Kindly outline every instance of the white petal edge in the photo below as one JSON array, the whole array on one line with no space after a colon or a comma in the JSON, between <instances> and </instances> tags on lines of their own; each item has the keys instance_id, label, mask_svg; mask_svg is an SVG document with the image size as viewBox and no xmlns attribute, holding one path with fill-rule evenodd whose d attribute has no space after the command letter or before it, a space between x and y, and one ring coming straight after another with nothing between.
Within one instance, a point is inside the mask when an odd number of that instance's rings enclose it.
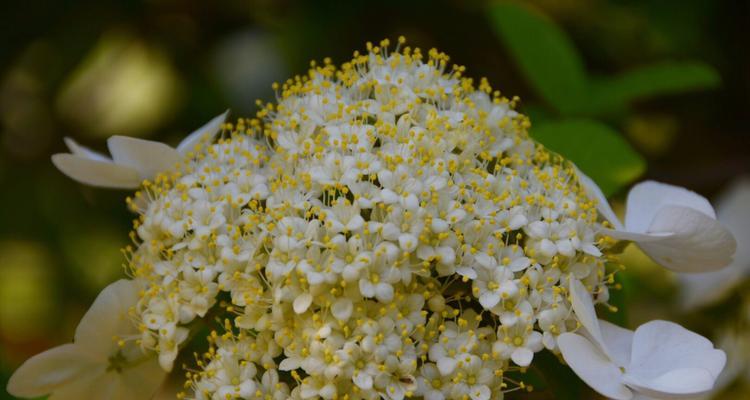
<instances>
[{"instance_id":1,"label":"white petal edge","mask_svg":"<svg viewBox=\"0 0 750 400\"><path fill-rule=\"evenodd\" d=\"M715 379L720 374L726 363L726 354L721 350L715 349L711 341L700 335L670 321L655 320L642 325L634 332L630 366L626 367L629 374L645 379L658 377L674 369L681 368L693 368L706 369Z\"/></svg>"},{"instance_id":2,"label":"white petal edge","mask_svg":"<svg viewBox=\"0 0 750 400\"><path fill-rule=\"evenodd\" d=\"M709 392L713 387L715 379L707 370L699 368L677 368L658 376L648 379L641 377L633 376L626 374L623 379L626 384L640 393L658 399L684 397L694 398L695 396Z\"/></svg>"},{"instance_id":3,"label":"white petal edge","mask_svg":"<svg viewBox=\"0 0 750 400\"><path fill-rule=\"evenodd\" d=\"M341 321L347 321L351 317L353 310L353 304L351 300L347 298L339 298L332 304L331 309L332 315L337 319Z\"/></svg>"},{"instance_id":4,"label":"white petal edge","mask_svg":"<svg viewBox=\"0 0 750 400\"><path fill-rule=\"evenodd\" d=\"M81 319L75 333L75 343L95 357L100 357L104 363L111 354L117 350L117 343L113 340L113 336L122 337L137 333L137 329L128 314L130 307L135 306L138 300L139 284L134 280L121 279L104 288L97 297L89 309Z\"/></svg>"},{"instance_id":5,"label":"white petal edge","mask_svg":"<svg viewBox=\"0 0 750 400\"><path fill-rule=\"evenodd\" d=\"M717 220L723 224L733 235L737 243L737 248L731 264L727 267L718 271L696 274L679 274L680 286L680 305L682 309L687 311L713 304L721 300L735 287L742 282L744 277L750 274L750 178L742 177L732 183L727 190L722 193L716 202Z\"/></svg>"},{"instance_id":6,"label":"white petal edge","mask_svg":"<svg viewBox=\"0 0 750 400\"><path fill-rule=\"evenodd\" d=\"M112 136L107 140L108 147L115 163L135 169L140 175L140 179L151 179L159 173L168 171L174 167L182 158L180 154L173 148L163 143L130 137L122 136Z\"/></svg>"},{"instance_id":7,"label":"white petal edge","mask_svg":"<svg viewBox=\"0 0 750 400\"><path fill-rule=\"evenodd\" d=\"M7 392L16 397L32 398L46 395L72 382L93 378L97 374L104 371L97 371L97 362L88 358L75 344L65 344L36 355L24 362L14 373L9 380L7 386Z\"/></svg>"},{"instance_id":8,"label":"white petal edge","mask_svg":"<svg viewBox=\"0 0 750 400\"><path fill-rule=\"evenodd\" d=\"M66 153L54 154L51 159L53 163L59 170L72 179L84 184L105 188L126 189L133 189L139 187L141 182L138 171L129 167L118 165L111 162L105 161L94 160Z\"/></svg>"},{"instance_id":9,"label":"white petal edge","mask_svg":"<svg viewBox=\"0 0 750 400\"><path fill-rule=\"evenodd\" d=\"M593 302L592 296L586 289L582 282L576 279L571 279L570 286L570 299L573 311L587 332L604 353L609 354L604 342Z\"/></svg>"},{"instance_id":10,"label":"white petal edge","mask_svg":"<svg viewBox=\"0 0 750 400\"><path fill-rule=\"evenodd\" d=\"M98 152L92 150L84 146L79 145L75 140L69 137L64 137L64 142L72 154L93 160L103 161L108 162L113 162L110 158Z\"/></svg>"},{"instance_id":11,"label":"white petal edge","mask_svg":"<svg viewBox=\"0 0 750 400\"><path fill-rule=\"evenodd\" d=\"M300 314L304 313L310 306L312 302L313 298L310 293L303 293L298 295L293 302L293 308L296 314Z\"/></svg>"},{"instance_id":12,"label":"white petal edge","mask_svg":"<svg viewBox=\"0 0 750 400\"><path fill-rule=\"evenodd\" d=\"M715 219L716 215L712 205L702 196L685 188L653 181L644 181L632 187L628 195L626 205L625 230L638 233L646 233L658 212L665 206L681 206L693 209Z\"/></svg>"},{"instance_id":13,"label":"white petal edge","mask_svg":"<svg viewBox=\"0 0 750 400\"><path fill-rule=\"evenodd\" d=\"M176 149L180 154L184 155L191 151L202 141L211 141L221 129L222 124L225 122L230 111L226 110L225 112L213 118L205 124L190 134L177 145Z\"/></svg>"},{"instance_id":14,"label":"white petal edge","mask_svg":"<svg viewBox=\"0 0 750 400\"><path fill-rule=\"evenodd\" d=\"M735 262L745 273L750 273L750 177L744 177L732 183L728 190L721 194L716 202L717 218L734 236L738 244L737 250L734 256Z\"/></svg>"},{"instance_id":15,"label":"white petal edge","mask_svg":"<svg viewBox=\"0 0 750 400\"><path fill-rule=\"evenodd\" d=\"M167 374L160 366L157 357L153 358L135 367L125 369L119 376L123 392L122 400L135 399L152 399L157 391L165 380Z\"/></svg>"},{"instance_id":16,"label":"white petal edge","mask_svg":"<svg viewBox=\"0 0 750 400\"><path fill-rule=\"evenodd\" d=\"M634 332L628 329L623 328L603 320L599 320L599 324L603 340L606 344L609 356L618 366L624 367L630 364L630 360L632 351L632 345Z\"/></svg>"},{"instance_id":17,"label":"white petal edge","mask_svg":"<svg viewBox=\"0 0 750 400\"><path fill-rule=\"evenodd\" d=\"M511 355L512 361L519 366L526 367L530 365L533 359L534 352L527 348L519 347L514 350Z\"/></svg>"},{"instance_id":18,"label":"white petal edge","mask_svg":"<svg viewBox=\"0 0 750 400\"><path fill-rule=\"evenodd\" d=\"M615 364L610 361L606 355L597 349L596 345L583 336L572 333L562 333L557 340L558 346L565 361L571 368L586 384L599 393L607 397L618 400L630 400L634 394L622 382L622 372Z\"/></svg>"},{"instance_id":19,"label":"white petal edge","mask_svg":"<svg viewBox=\"0 0 750 400\"><path fill-rule=\"evenodd\" d=\"M612 209L606 197L603 193L598 185L589 177L585 174L576 166L574 166L579 182L582 186L588 197L596 201L597 210L602 217L613 225L616 230L623 230L624 228L622 224Z\"/></svg>"},{"instance_id":20,"label":"white petal edge","mask_svg":"<svg viewBox=\"0 0 750 400\"><path fill-rule=\"evenodd\" d=\"M638 243L642 250L659 264L669 269L680 272L705 272L717 270L729 265L736 250L737 244L731 232L725 228L722 224L699 211L681 206L665 206L657 213L649 228L649 232L671 232L670 236L662 237L657 240Z\"/></svg>"}]
</instances>

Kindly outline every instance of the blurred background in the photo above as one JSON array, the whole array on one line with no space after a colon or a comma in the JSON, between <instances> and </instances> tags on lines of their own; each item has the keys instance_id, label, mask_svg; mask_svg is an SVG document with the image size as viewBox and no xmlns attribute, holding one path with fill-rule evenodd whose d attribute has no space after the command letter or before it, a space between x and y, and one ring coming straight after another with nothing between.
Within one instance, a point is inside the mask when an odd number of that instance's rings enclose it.
<instances>
[{"instance_id":1,"label":"blurred background","mask_svg":"<svg viewBox=\"0 0 750 400\"><path fill-rule=\"evenodd\" d=\"M476 0L358 1L200 1L190 0L54 1L27 0L0 4L0 304L0 398L9 398L4 389L11 372L30 355L70 340L76 324L100 289L123 275L121 247L127 244L132 217L123 200L129 193L88 188L70 181L52 166L49 155L65 151L62 138L67 136L102 151L107 137L118 133L176 144L181 137L229 107L234 117L254 115L255 99L273 100L271 83L306 71L310 60L330 57L338 64L369 41L406 36L410 45L426 48L437 47L468 68L467 76L485 77L508 97L520 96L519 109L532 116L532 134L549 147L575 160L620 205L630 182L650 178L687 187L713 200L738 182L745 194L749 184L741 179L750 173L748 110L750 106L750 54L747 50L750 4L746 1L686 0L534 0L521 3ZM733 284L715 290L711 300L685 302L685 280L666 272L630 246L622 258L629 268L619 276L624 290L614 292L612 303L620 309L611 319L632 328L654 318L674 320L708 336L736 355L714 398L747 398L750 378L750 286L745 272L713 280ZM549 366L558 375L533 382L538 392L508 398L596 398L552 358ZM735 215L747 215L750 197L736 200L728 193ZM167 387L163 398L174 398Z\"/></svg>"}]
</instances>

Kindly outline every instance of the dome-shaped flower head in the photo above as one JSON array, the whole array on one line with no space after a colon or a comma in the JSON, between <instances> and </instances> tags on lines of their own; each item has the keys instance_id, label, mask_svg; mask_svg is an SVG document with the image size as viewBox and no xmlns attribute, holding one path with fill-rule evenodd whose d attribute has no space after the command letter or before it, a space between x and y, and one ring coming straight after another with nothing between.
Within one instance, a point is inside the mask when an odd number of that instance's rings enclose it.
<instances>
[{"instance_id":1,"label":"dome-shaped flower head","mask_svg":"<svg viewBox=\"0 0 750 400\"><path fill-rule=\"evenodd\" d=\"M517 100L506 99L487 82L464 77L465 67L450 65L448 56L434 49L425 53L400 41L394 50L386 40L338 67L326 59L303 75L274 86L278 101L261 105L257 115L223 124L220 116L189 138L205 137L205 146L182 145L176 148L124 138L110 139L111 161L71 144L74 155L55 156L57 166L74 178L92 184L113 187L142 187L133 234L135 246L126 249L129 274L146 284L132 312L139 345L147 354L157 353L160 367L169 372L180 352L186 350L201 318L210 326L223 322L206 337L210 347L190 370L183 399L263 398L400 400L420 396L431 399L493 399L525 386L504 373L533 366L537 351L564 349L563 337L592 316L570 311L569 281L581 279L586 295L604 303L615 272L608 264L614 258L612 237L592 197L572 164L535 142L528 134L530 119L513 109ZM684 236L677 228L666 235L673 240ZM717 234L710 224L703 224L709 236ZM643 186L648 193L661 187ZM211 139L223 127L222 138Z\"/></svg>"}]
</instances>

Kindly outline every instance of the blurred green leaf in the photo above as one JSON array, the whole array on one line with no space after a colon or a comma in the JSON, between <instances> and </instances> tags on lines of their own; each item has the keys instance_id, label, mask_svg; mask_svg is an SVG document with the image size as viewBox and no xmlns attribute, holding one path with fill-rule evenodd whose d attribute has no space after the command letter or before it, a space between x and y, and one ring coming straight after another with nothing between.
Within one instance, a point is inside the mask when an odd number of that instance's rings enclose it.
<instances>
[{"instance_id":1,"label":"blurred green leaf","mask_svg":"<svg viewBox=\"0 0 750 400\"><path fill-rule=\"evenodd\" d=\"M536 91L552 106L562 114L572 114L584 103L587 90L586 76L581 60L569 37L550 20L520 5L502 2L490 6L490 16L493 27L519 66L522 72Z\"/></svg>"},{"instance_id":2,"label":"blurred green leaf","mask_svg":"<svg viewBox=\"0 0 750 400\"><path fill-rule=\"evenodd\" d=\"M592 98L590 104L594 113L608 113L615 112L626 107L630 102L641 99L690 91L717 87L720 83L720 77L714 68L704 63L698 62L661 62L653 65L639 67L614 77L600 78L591 81L590 86Z\"/></svg>"},{"instance_id":3,"label":"blurred green leaf","mask_svg":"<svg viewBox=\"0 0 750 400\"><path fill-rule=\"evenodd\" d=\"M602 123L593 120L581 119L572 119L568 120L542 123L532 126L531 135L545 146L572 161L585 173L591 177L601 188L605 195L611 195L641 175L645 168L645 161L618 133Z\"/></svg>"}]
</instances>

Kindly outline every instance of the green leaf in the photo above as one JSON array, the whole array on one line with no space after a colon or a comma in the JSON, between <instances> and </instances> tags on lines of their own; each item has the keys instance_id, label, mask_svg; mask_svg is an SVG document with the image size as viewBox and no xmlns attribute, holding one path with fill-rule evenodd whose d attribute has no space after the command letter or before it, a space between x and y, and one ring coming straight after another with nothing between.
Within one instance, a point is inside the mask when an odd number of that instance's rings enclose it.
<instances>
[{"instance_id":1,"label":"green leaf","mask_svg":"<svg viewBox=\"0 0 750 400\"><path fill-rule=\"evenodd\" d=\"M561 121L542 123L531 127L531 134L534 138L545 146L572 161L586 174L590 176L601 188L605 195L609 196L628 184L642 174L645 169L645 161L619 134L607 126L597 121L584 119L571 119Z\"/></svg>"},{"instance_id":2,"label":"green leaf","mask_svg":"<svg viewBox=\"0 0 750 400\"><path fill-rule=\"evenodd\" d=\"M599 113L613 112L625 107L632 101L664 95L674 94L717 87L720 83L720 77L714 68L701 62L672 62L668 61L647 66L639 67L611 78L599 78L591 81L591 107L595 107Z\"/></svg>"},{"instance_id":3,"label":"green leaf","mask_svg":"<svg viewBox=\"0 0 750 400\"><path fill-rule=\"evenodd\" d=\"M491 5L489 14L492 25L519 66L521 71L537 93L561 114L570 114L584 104L587 90L587 83L584 69L580 58L569 38L549 19L520 5L505 2Z\"/></svg>"}]
</instances>

